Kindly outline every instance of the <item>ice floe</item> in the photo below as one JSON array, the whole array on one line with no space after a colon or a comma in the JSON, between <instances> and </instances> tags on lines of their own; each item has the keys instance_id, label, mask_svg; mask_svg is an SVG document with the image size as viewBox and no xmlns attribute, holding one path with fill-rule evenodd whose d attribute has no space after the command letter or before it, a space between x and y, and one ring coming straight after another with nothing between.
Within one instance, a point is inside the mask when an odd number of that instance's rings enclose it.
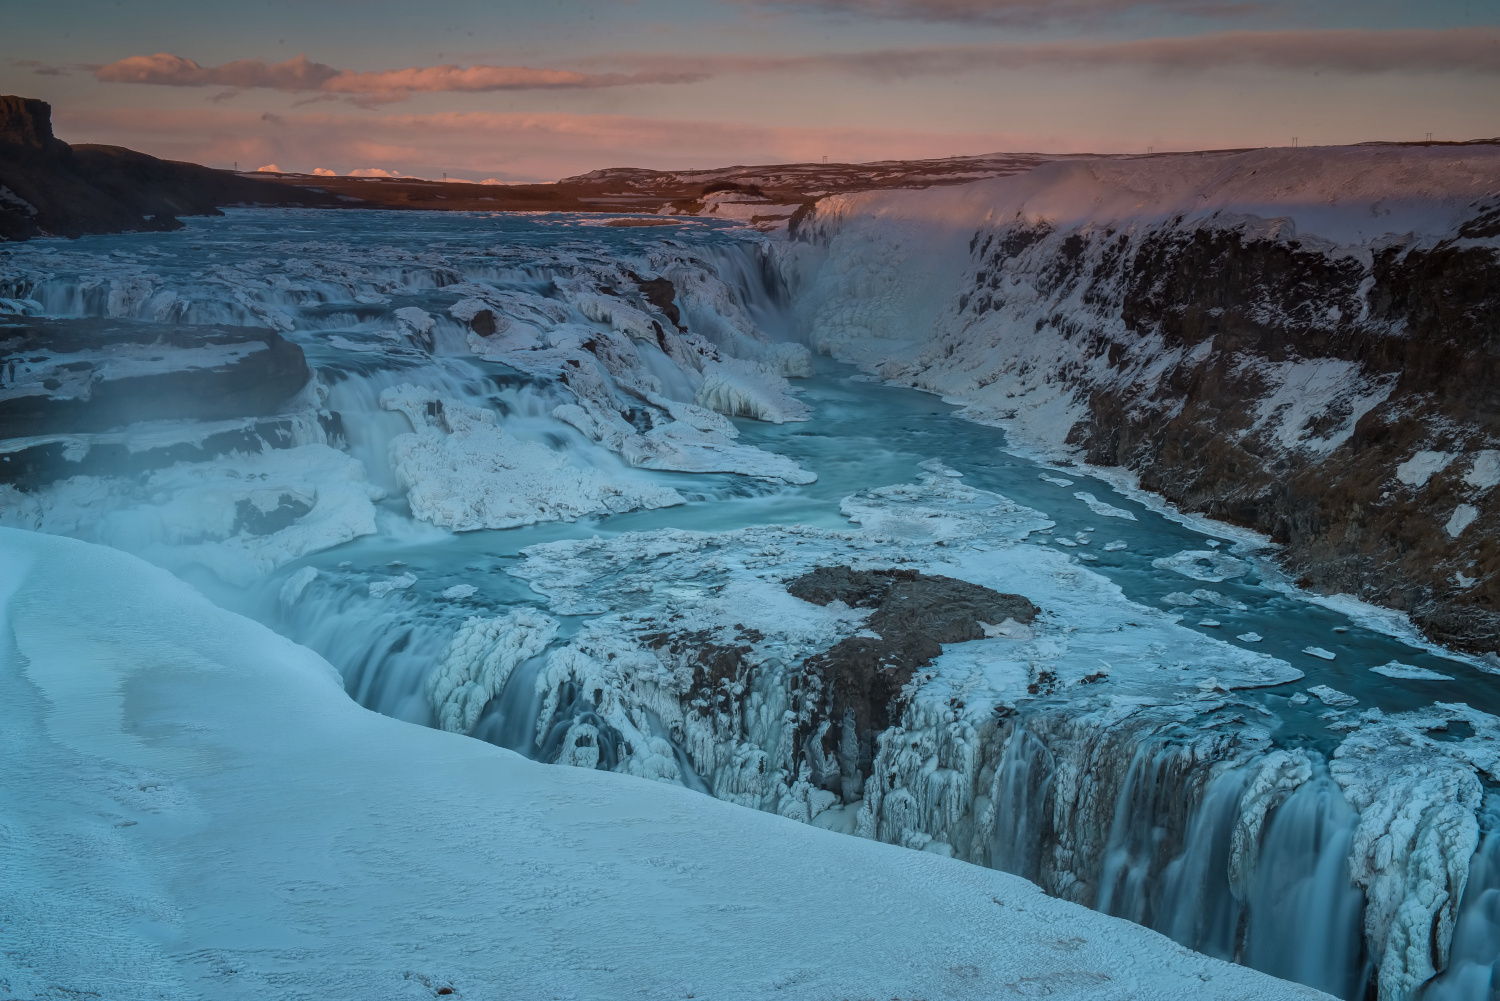
<instances>
[{"instance_id":1,"label":"ice floe","mask_svg":"<svg viewBox=\"0 0 1500 1001\"><path fill-rule=\"evenodd\" d=\"M1153 560L1152 565L1158 569L1169 570L1194 579L1212 583L1217 583L1243 576L1249 572L1250 566L1246 561L1212 550L1181 552L1169 557L1161 557Z\"/></svg>"}]
</instances>

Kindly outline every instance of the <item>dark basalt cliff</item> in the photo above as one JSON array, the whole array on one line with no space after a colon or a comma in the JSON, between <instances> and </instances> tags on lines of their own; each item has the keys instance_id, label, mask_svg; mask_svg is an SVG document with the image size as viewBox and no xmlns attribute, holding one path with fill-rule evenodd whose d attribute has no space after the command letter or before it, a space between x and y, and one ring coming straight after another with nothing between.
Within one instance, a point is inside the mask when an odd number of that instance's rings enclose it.
<instances>
[{"instance_id":1,"label":"dark basalt cliff","mask_svg":"<svg viewBox=\"0 0 1500 1001\"><path fill-rule=\"evenodd\" d=\"M71 475L128 475L236 449L258 451L263 443L290 444L292 429L279 408L303 389L311 376L301 348L268 329L224 327L166 327L117 321L16 318L0 326L0 482L31 489ZM180 440L128 439L99 433L146 421L232 422L240 418L261 418L207 430L200 436L186 426Z\"/></svg>"},{"instance_id":2,"label":"dark basalt cliff","mask_svg":"<svg viewBox=\"0 0 1500 1001\"><path fill-rule=\"evenodd\" d=\"M1326 593L1345 592L1407 612L1433 638L1477 653L1500 650L1500 507L1488 472L1500 445L1500 252L1490 239L1500 231L1500 202L1486 202L1444 239L1393 241L1362 256L1252 227L1195 228L1173 224L1119 232L1102 227L1063 233L1017 223L975 236L972 283L938 349L954 357L970 351L987 313L1006 311L1017 283L1023 284L1039 336L1057 336L1063 349L1048 376L1087 403L1088 416L1067 437L1091 463L1134 469L1142 485L1181 507L1262 531L1284 546L1281 558L1303 585Z\"/></svg>"},{"instance_id":3,"label":"dark basalt cliff","mask_svg":"<svg viewBox=\"0 0 1500 1001\"><path fill-rule=\"evenodd\" d=\"M179 215L217 215L221 206L244 204L314 207L337 207L349 204L325 192L273 183L189 163L162 160L120 147L93 145L72 146L52 136L51 107L43 101L0 95L0 240L23 240L42 235L75 237L86 234L180 229Z\"/></svg>"}]
</instances>

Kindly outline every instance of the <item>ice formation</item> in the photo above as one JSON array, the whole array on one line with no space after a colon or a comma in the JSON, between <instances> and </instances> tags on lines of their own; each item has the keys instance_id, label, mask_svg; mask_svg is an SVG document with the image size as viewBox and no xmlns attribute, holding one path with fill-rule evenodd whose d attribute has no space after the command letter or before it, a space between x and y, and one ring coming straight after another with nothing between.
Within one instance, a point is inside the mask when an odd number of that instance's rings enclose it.
<instances>
[{"instance_id":1,"label":"ice formation","mask_svg":"<svg viewBox=\"0 0 1500 1001\"><path fill-rule=\"evenodd\" d=\"M1371 671L1389 678L1411 680L1448 681L1453 680L1452 676L1395 661L1386 664L1370 667Z\"/></svg>"},{"instance_id":2,"label":"ice formation","mask_svg":"<svg viewBox=\"0 0 1500 1001\"><path fill-rule=\"evenodd\" d=\"M407 384L382 392L381 406L405 414L415 431L391 439L391 464L404 490L414 516L453 531L514 527L542 520L571 520L588 515L669 506L685 502L675 490L631 478L623 468L612 478L599 469L577 467L565 453L538 442L520 440L499 426L493 412Z\"/></svg>"},{"instance_id":3,"label":"ice formation","mask_svg":"<svg viewBox=\"0 0 1500 1001\"><path fill-rule=\"evenodd\" d=\"M459 733L471 733L485 705L503 688L517 664L543 651L556 635L558 626L556 621L533 611L521 609L496 618L472 617L458 630L441 660L425 681L425 694L442 729Z\"/></svg>"},{"instance_id":4,"label":"ice formation","mask_svg":"<svg viewBox=\"0 0 1500 1001\"><path fill-rule=\"evenodd\" d=\"M1086 492L1079 492L1074 494L1075 498L1084 502L1092 512L1103 517L1119 518L1133 521L1137 520L1134 514L1124 509L1113 506L1098 500L1093 494Z\"/></svg>"}]
</instances>

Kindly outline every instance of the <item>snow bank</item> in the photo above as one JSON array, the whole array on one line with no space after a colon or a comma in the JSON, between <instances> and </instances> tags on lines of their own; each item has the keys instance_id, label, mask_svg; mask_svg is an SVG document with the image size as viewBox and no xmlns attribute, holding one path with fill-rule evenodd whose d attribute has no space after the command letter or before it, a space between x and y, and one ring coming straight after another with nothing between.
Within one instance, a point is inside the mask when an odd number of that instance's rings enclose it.
<instances>
[{"instance_id":1,"label":"snow bank","mask_svg":"<svg viewBox=\"0 0 1500 1001\"><path fill-rule=\"evenodd\" d=\"M10 767L0 771L0 793L8 804L0 904L7 916L7 985L21 997L56 991L112 997L197 998L209 980L216 996L432 997L435 993L636 998L900 995L959 998L1038 989L1062 998L1315 998L1315 992L1183 950L1150 931L1048 898L1019 878L826 832L714 801L684 789L586 770L539 767L498 748L368 713L350 702L326 661L250 622L215 608L188 586L127 555L67 540L0 530L0 591L8 640L0 649L0 746Z\"/></svg>"}]
</instances>

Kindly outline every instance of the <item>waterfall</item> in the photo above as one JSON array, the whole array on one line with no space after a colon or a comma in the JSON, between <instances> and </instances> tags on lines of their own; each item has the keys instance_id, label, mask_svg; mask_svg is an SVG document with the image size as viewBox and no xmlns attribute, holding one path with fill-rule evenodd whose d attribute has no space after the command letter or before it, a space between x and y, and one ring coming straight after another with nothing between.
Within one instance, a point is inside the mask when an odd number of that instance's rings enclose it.
<instances>
[{"instance_id":1,"label":"waterfall","mask_svg":"<svg viewBox=\"0 0 1500 1001\"><path fill-rule=\"evenodd\" d=\"M1325 771L1298 788L1275 812L1266 828L1248 901L1249 923L1243 955L1244 962L1256 969L1313 986L1341 998L1361 998L1368 971L1361 961L1364 894L1350 882L1348 862L1358 816Z\"/></svg>"}]
</instances>

